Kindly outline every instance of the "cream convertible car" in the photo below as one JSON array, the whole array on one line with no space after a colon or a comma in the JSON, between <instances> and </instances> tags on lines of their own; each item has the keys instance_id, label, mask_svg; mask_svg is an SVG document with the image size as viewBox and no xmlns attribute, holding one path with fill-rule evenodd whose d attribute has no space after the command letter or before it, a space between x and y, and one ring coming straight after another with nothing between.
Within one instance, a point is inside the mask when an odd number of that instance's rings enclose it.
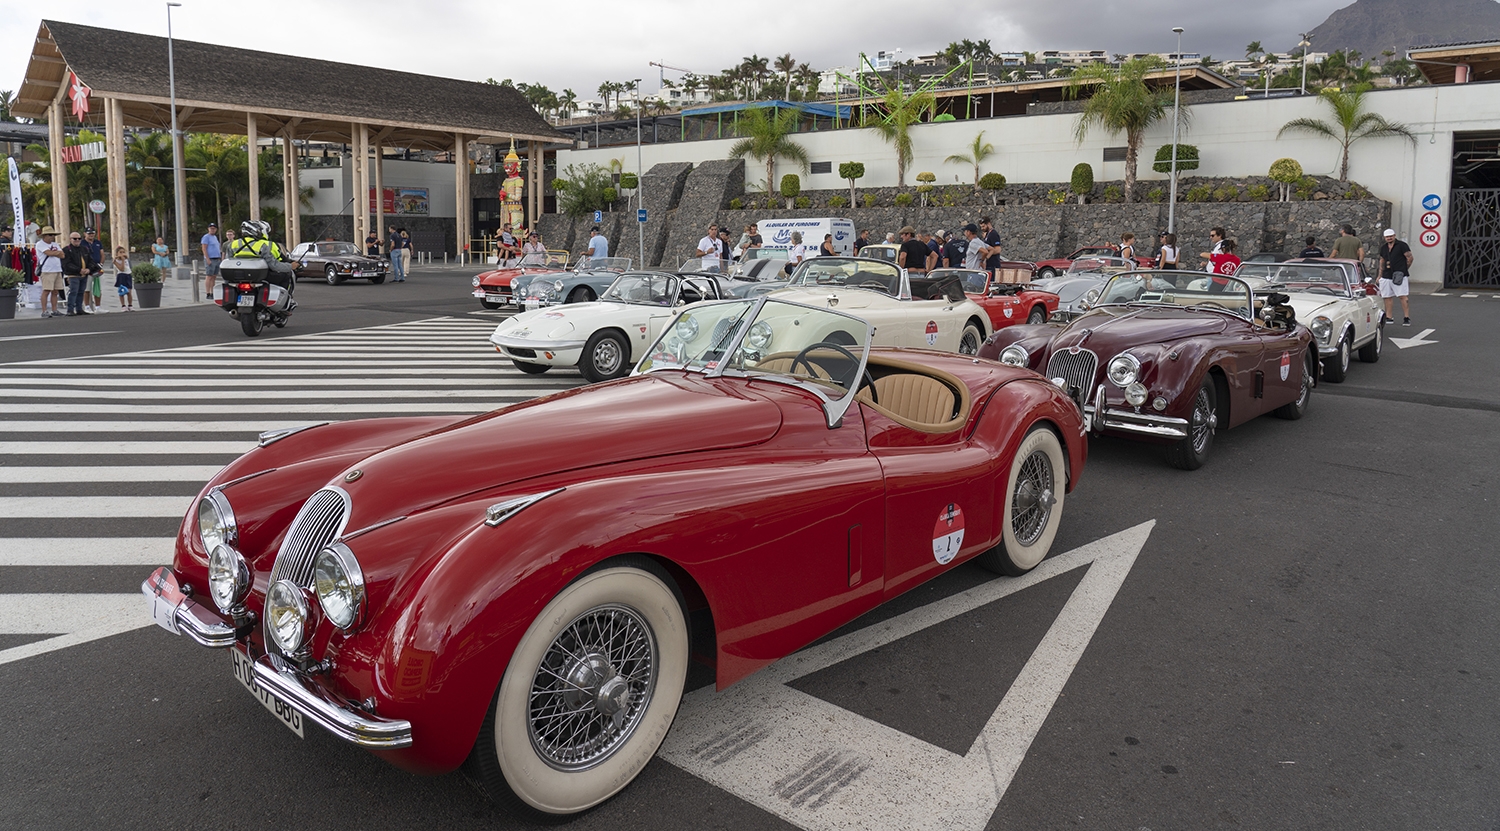
<instances>
[{"instance_id":1,"label":"cream convertible car","mask_svg":"<svg viewBox=\"0 0 1500 831\"><path fill-rule=\"evenodd\" d=\"M1234 275L1252 284L1258 296L1268 289L1255 287L1255 277L1264 280L1272 288L1286 293L1299 321L1311 331L1317 342L1324 380L1340 384L1345 378L1354 353L1365 363L1378 362L1382 349L1382 312L1377 298L1368 294L1363 286L1350 281L1348 270L1338 263L1295 262L1273 263L1243 263Z\"/></svg>"}]
</instances>

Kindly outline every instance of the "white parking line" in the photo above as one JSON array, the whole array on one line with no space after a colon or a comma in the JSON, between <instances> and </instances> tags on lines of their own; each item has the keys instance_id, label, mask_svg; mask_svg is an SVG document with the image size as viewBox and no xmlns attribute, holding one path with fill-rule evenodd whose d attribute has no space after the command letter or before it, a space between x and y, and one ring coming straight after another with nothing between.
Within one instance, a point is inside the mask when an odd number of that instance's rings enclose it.
<instances>
[{"instance_id":1,"label":"white parking line","mask_svg":"<svg viewBox=\"0 0 1500 831\"><path fill-rule=\"evenodd\" d=\"M970 590L797 653L719 694L711 686L686 696L660 753L667 761L808 831L860 828L979 830L988 824L1026 754L1150 534L1154 520L1052 558L1021 579L996 579ZM1084 565L1088 570L967 753L960 756L787 686L788 682L985 605Z\"/></svg>"},{"instance_id":2,"label":"white parking line","mask_svg":"<svg viewBox=\"0 0 1500 831\"><path fill-rule=\"evenodd\" d=\"M153 625L142 594L13 594L0 596L0 634L55 634L55 637L0 651L0 665L48 652Z\"/></svg>"},{"instance_id":3,"label":"white parking line","mask_svg":"<svg viewBox=\"0 0 1500 831\"><path fill-rule=\"evenodd\" d=\"M7 497L0 500L0 519L38 518L43 519L66 518L109 519L120 518L162 518L181 519L192 504L193 497L179 496L114 496L64 497L49 496L45 497Z\"/></svg>"},{"instance_id":4,"label":"white parking line","mask_svg":"<svg viewBox=\"0 0 1500 831\"><path fill-rule=\"evenodd\" d=\"M175 542L174 538L120 537L96 538L0 538L0 566L56 567L61 566L154 566L170 563L173 557Z\"/></svg>"}]
</instances>

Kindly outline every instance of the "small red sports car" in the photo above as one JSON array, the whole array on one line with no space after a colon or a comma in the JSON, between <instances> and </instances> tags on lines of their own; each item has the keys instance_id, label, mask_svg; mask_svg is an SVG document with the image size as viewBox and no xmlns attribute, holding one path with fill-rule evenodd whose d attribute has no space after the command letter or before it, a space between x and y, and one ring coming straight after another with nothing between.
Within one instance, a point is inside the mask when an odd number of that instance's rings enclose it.
<instances>
[{"instance_id":1,"label":"small red sports car","mask_svg":"<svg viewBox=\"0 0 1500 831\"><path fill-rule=\"evenodd\" d=\"M667 324L631 377L562 393L472 418L390 418L273 432L208 482L181 525L173 564L157 569L141 587L159 625L231 656L228 667L276 717L299 733L308 721L412 771L443 772L464 765L491 797L522 814L571 814L597 805L628 785L657 751L676 715L689 660L703 661L725 687L971 558L1003 574L1026 573L1047 555L1087 455L1081 412L1062 391L1034 372L954 354L871 347L873 327L853 315L767 296L686 306ZM610 436L580 453L579 434Z\"/></svg>"},{"instance_id":2,"label":"small red sports car","mask_svg":"<svg viewBox=\"0 0 1500 831\"><path fill-rule=\"evenodd\" d=\"M1056 293L1033 288L1027 284L998 282L990 271L979 269L934 269L929 276L936 281L947 275L957 276L961 280L965 294L986 312L995 329L1022 323L1037 324L1045 323L1058 308L1059 298Z\"/></svg>"},{"instance_id":3,"label":"small red sports car","mask_svg":"<svg viewBox=\"0 0 1500 831\"><path fill-rule=\"evenodd\" d=\"M1120 246L1115 244L1107 244L1082 247L1065 257L1039 261L1035 263L1038 279L1047 279L1067 271L1073 260L1081 258L1096 257L1117 257L1120 253ZM1136 256L1134 261L1142 267L1150 268L1155 266L1156 260L1150 257Z\"/></svg>"},{"instance_id":4,"label":"small red sports car","mask_svg":"<svg viewBox=\"0 0 1500 831\"><path fill-rule=\"evenodd\" d=\"M515 264L484 272L474 277L472 281L474 297L478 298L483 308L493 310L506 305L520 305L514 290L518 282L522 284L529 282L530 277L537 274L558 272L566 270L568 259L568 252L550 250L545 253L528 254Z\"/></svg>"}]
</instances>

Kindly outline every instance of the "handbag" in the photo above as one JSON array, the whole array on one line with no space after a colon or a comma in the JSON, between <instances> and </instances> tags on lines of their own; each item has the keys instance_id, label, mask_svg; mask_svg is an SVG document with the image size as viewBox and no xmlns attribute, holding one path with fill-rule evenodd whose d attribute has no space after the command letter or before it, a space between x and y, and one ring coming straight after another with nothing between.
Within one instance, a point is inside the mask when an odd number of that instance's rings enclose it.
<instances>
[{"instance_id":1,"label":"handbag","mask_svg":"<svg viewBox=\"0 0 1500 831\"><path fill-rule=\"evenodd\" d=\"M1398 286L1404 284L1407 276L1405 272L1399 271L1394 271L1390 278L1393 285Z\"/></svg>"}]
</instances>

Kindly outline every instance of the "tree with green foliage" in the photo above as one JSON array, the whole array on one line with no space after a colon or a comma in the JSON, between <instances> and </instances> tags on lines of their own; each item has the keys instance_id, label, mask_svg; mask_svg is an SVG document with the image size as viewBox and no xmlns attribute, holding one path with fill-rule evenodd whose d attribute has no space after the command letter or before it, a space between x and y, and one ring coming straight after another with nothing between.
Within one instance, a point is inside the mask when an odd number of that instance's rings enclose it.
<instances>
[{"instance_id":1,"label":"tree with green foliage","mask_svg":"<svg viewBox=\"0 0 1500 831\"><path fill-rule=\"evenodd\" d=\"M1006 177L1002 174L994 172L983 174L980 179L979 184L980 188L991 193L992 205L997 205L998 201L998 192L1006 187L1007 183Z\"/></svg>"},{"instance_id":2,"label":"tree with green foliage","mask_svg":"<svg viewBox=\"0 0 1500 831\"><path fill-rule=\"evenodd\" d=\"M1299 183L1304 175L1304 171L1299 162L1290 158L1282 158L1273 162L1268 171L1269 177L1280 185L1279 201L1289 201L1292 186Z\"/></svg>"},{"instance_id":3,"label":"tree with green foliage","mask_svg":"<svg viewBox=\"0 0 1500 831\"><path fill-rule=\"evenodd\" d=\"M1178 172L1197 170L1200 165L1200 159L1199 150L1195 145L1177 145L1176 168ZM1173 145L1168 144L1160 146L1154 155L1153 170L1159 173L1170 174L1172 170L1172 157Z\"/></svg>"},{"instance_id":4,"label":"tree with green foliage","mask_svg":"<svg viewBox=\"0 0 1500 831\"><path fill-rule=\"evenodd\" d=\"M1348 181L1350 146L1361 139L1385 137L1402 137L1415 144L1417 139L1410 129L1400 122L1389 121L1379 114L1365 110L1365 89L1358 87L1347 92L1329 88L1322 91L1320 98L1332 111L1333 122L1309 118L1300 118L1287 122L1278 133L1278 138L1290 132L1298 132L1330 138L1340 143L1341 149L1339 180Z\"/></svg>"},{"instance_id":5,"label":"tree with green foliage","mask_svg":"<svg viewBox=\"0 0 1500 831\"><path fill-rule=\"evenodd\" d=\"M787 199L787 209L792 208L796 197L800 194L801 190L800 177L796 174L786 174L782 178L779 184L779 192L783 198Z\"/></svg>"},{"instance_id":6,"label":"tree with green foliage","mask_svg":"<svg viewBox=\"0 0 1500 831\"><path fill-rule=\"evenodd\" d=\"M874 115L866 118L867 126L871 127L886 141L895 147L899 187L905 187L905 172L914 156L914 151L910 131L910 127L921 122L924 115L930 117L935 110L936 100L934 94L925 90L909 94L898 86L886 85L885 93L878 102Z\"/></svg>"},{"instance_id":7,"label":"tree with green foliage","mask_svg":"<svg viewBox=\"0 0 1500 831\"><path fill-rule=\"evenodd\" d=\"M972 164L974 171L974 190L976 194L980 191L980 166L983 161L995 153L993 144L983 141L984 131L980 131L975 137L969 147L969 152L950 155L945 159L945 163Z\"/></svg>"},{"instance_id":8,"label":"tree with green foliage","mask_svg":"<svg viewBox=\"0 0 1500 831\"><path fill-rule=\"evenodd\" d=\"M863 163L855 162L844 162L839 165L838 174L849 183L850 192L849 201L851 205L856 203L857 199L855 190L856 180L865 176L865 167Z\"/></svg>"},{"instance_id":9,"label":"tree with green foliage","mask_svg":"<svg viewBox=\"0 0 1500 831\"><path fill-rule=\"evenodd\" d=\"M1070 84L1065 90L1066 98L1077 99L1086 89L1089 93L1075 127L1075 139L1081 146L1091 127L1097 127L1111 134L1124 132L1127 145L1124 187L1125 202L1131 202L1136 181L1139 152L1147 127L1163 118L1172 101L1172 91L1168 89L1154 89L1145 84L1145 75L1165 65L1158 58L1126 60L1118 68L1099 64L1084 67L1072 76ZM1189 109L1183 108L1181 114L1184 121L1189 117Z\"/></svg>"},{"instance_id":10,"label":"tree with green foliage","mask_svg":"<svg viewBox=\"0 0 1500 831\"><path fill-rule=\"evenodd\" d=\"M599 164L589 163L581 165L570 165L562 171L562 175L553 183L554 190L558 190L558 205L560 213L576 218L607 208L612 200L607 191L613 191L611 176L607 169ZM559 191L559 183L565 183Z\"/></svg>"},{"instance_id":11,"label":"tree with green foliage","mask_svg":"<svg viewBox=\"0 0 1500 831\"><path fill-rule=\"evenodd\" d=\"M747 111L738 123L737 132L742 137L729 148L729 155L734 158L750 157L766 164L765 192L771 194L775 185L774 170L778 157L797 163L803 172L807 172L810 163L807 151L790 137L798 129L799 115L796 110L782 110L765 106Z\"/></svg>"},{"instance_id":12,"label":"tree with green foliage","mask_svg":"<svg viewBox=\"0 0 1500 831\"><path fill-rule=\"evenodd\" d=\"M14 121L14 119L11 115L11 109L15 101L14 90L0 90L0 120L5 122Z\"/></svg>"},{"instance_id":13,"label":"tree with green foliage","mask_svg":"<svg viewBox=\"0 0 1500 831\"><path fill-rule=\"evenodd\" d=\"M1079 204L1083 204L1087 196L1091 194L1095 184L1094 175L1091 165L1082 162L1075 165L1070 178L1070 190L1078 199Z\"/></svg>"}]
</instances>

